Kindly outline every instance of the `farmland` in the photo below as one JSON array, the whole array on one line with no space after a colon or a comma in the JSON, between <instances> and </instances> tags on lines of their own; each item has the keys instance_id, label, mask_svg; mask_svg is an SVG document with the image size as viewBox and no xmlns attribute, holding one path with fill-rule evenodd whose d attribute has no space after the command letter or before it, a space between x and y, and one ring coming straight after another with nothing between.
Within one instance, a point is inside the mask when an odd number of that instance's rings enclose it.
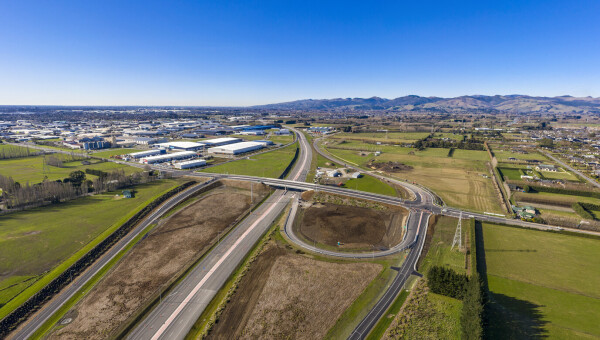
<instances>
[{"instance_id":1,"label":"farmland","mask_svg":"<svg viewBox=\"0 0 600 340\"><path fill-rule=\"evenodd\" d=\"M449 149L439 148L430 148L422 151L396 146L375 145L356 142L349 142L341 144L326 145L326 150L332 154L348 162L364 167L372 160L379 162L396 162L413 168L389 174L397 178L410 180L428 187L441 197L448 205L476 211L502 213L501 205L490 178L486 178L481 175L489 175L486 165L488 158L487 153L483 151L465 150L456 149L452 157L448 157ZM381 155L375 156L373 151L382 151Z\"/></svg>"},{"instance_id":2,"label":"farmland","mask_svg":"<svg viewBox=\"0 0 600 340\"><path fill-rule=\"evenodd\" d=\"M117 148L115 149L110 149L102 151L95 152L92 154L95 158L96 157L110 158L110 156L118 155L122 155L136 152L143 151L139 149L127 148Z\"/></svg>"},{"instance_id":3,"label":"farmland","mask_svg":"<svg viewBox=\"0 0 600 340\"><path fill-rule=\"evenodd\" d=\"M113 162L105 162L88 158L90 165L84 165L79 161L64 163L63 167L49 166L51 165L44 166L44 156L35 156L22 158L4 160L0 160L0 175L11 177L16 181L22 183L38 183L45 179L50 180L55 180L67 178L71 172L79 170L92 169L104 171L111 171L121 169L127 174L141 171L141 169L122 164L118 164ZM85 176L89 179L93 179L97 177L89 174Z\"/></svg>"},{"instance_id":4,"label":"farmland","mask_svg":"<svg viewBox=\"0 0 600 340\"><path fill-rule=\"evenodd\" d=\"M375 142L390 143L411 143L417 140L427 137L430 134L426 132L374 132L370 133L342 133L336 134L334 138L344 139L351 140L362 140Z\"/></svg>"},{"instance_id":5,"label":"farmland","mask_svg":"<svg viewBox=\"0 0 600 340\"><path fill-rule=\"evenodd\" d=\"M134 187L137 193L134 198L126 199L121 196L117 197L115 192L81 198L67 202L21 212L14 213L0 217L0 222L3 227L0 233L0 287L6 287L12 284L18 285L2 290L3 304L44 275L47 271L61 267L66 263L74 261L156 197L178 185L179 181L169 180L162 180ZM6 313L0 308L0 315ZM28 279L33 280L21 284Z\"/></svg>"},{"instance_id":6,"label":"farmland","mask_svg":"<svg viewBox=\"0 0 600 340\"><path fill-rule=\"evenodd\" d=\"M491 339L548 337L567 339L600 337L600 326L597 322L597 316L600 309L600 263L597 256L599 240L580 237L507 227L482 223L484 250L490 296L490 317L495 321L490 324L489 334Z\"/></svg>"},{"instance_id":7,"label":"farmland","mask_svg":"<svg viewBox=\"0 0 600 340\"><path fill-rule=\"evenodd\" d=\"M233 161L207 168L201 172L221 173L256 176L275 178L279 177L292 160L294 156L297 147L297 143L296 143L283 148L267 152L239 160Z\"/></svg>"},{"instance_id":8,"label":"farmland","mask_svg":"<svg viewBox=\"0 0 600 340\"><path fill-rule=\"evenodd\" d=\"M230 186L224 186L210 191L193 202L162 221L126 255L115 266L67 315L77 315L72 323L55 331L50 338L80 337L88 339L103 338L102 334L111 334L124 325L165 287L165 283L172 282L213 244L220 232L226 231L241 215L251 207L250 191ZM254 202L258 201L267 193L263 186L260 194L258 189L254 191Z\"/></svg>"}]
</instances>

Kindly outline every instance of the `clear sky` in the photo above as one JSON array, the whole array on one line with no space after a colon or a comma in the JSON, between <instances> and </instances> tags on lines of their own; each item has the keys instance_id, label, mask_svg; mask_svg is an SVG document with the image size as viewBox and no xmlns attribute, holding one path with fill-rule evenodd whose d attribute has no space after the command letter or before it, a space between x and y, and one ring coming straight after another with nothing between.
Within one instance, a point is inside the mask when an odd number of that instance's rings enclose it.
<instances>
[{"instance_id":1,"label":"clear sky","mask_svg":"<svg viewBox=\"0 0 600 340\"><path fill-rule=\"evenodd\" d=\"M72 105L253 105L309 98L361 97L377 96L393 98L410 94L447 97L471 94L507 94L600 96L600 0L479 1L326 1L219 1L38 0L2 0L0 4L0 104Z\"/></svg>"}]
</instances>

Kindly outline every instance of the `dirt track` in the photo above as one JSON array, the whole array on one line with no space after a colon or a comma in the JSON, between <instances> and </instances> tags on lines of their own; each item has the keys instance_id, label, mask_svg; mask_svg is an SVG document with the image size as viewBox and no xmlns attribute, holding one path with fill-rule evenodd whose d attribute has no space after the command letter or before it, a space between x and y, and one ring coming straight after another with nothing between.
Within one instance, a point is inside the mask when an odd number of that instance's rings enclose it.
<instances>
[{"instance_id":1,"label":"dirt track","mask_svg":"<svg viewBox=\"0 0 600 340\"><path fill-rule=\"evenodd\" d=\"M220 187L209 192L195 202L166 219L132 249L68 315L74 318L73 322L51 334L50 338L63 339L102 339L111 336L142 308L158 294L159 289L164 289L165 285L174 279L210 248L219 232L230 226L246 211L250 208L250 196L248 191L230 187ZM254 203L258 201L258 188L254 188L255 198Z\"/></svg>"},{"instance_id":2,"label":"dirt track","mask_svg":"<svg viewBox=\"0 0 600 340\"><path fill-rule=\"evenodd\" d=\"M399 243L402 237L402 228L405 215L402 211L378 211L372 209L350 206L326 203L322 204L315 204L305 209L298 228L299 233L309 241L313 241L330 246L338 246L338 241L342 244L339 248L348 249L369 249L374 245L377 249L384 248L389 248Z\"/></svg>"},{"instance_id":3,"label":"dirt track","mask_svg":"<svg viewBox=\"0 0 600 340\"><path fill-rule=\"evenodd\" d=\"M237 290L209 335L210 339L322 339L341 315L362 292L381 270L381 265L369 263L335 263L318 261L308 257L296 254L271 240L243 278Z\"/></svg>"}]
</instances>

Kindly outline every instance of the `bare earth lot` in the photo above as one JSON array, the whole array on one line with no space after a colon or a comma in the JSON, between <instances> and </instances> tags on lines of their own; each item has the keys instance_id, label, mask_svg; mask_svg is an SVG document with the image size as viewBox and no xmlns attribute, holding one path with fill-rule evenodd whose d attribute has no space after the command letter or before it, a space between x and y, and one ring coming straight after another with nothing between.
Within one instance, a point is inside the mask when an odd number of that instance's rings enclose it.
<instances>
[{"instance_id":1,"label":"bare earth lot","mask_svg":"<svg viewBox=\"0 0 600 340\"><path fill-rule=\"evenodd\" d=\"M389 248L399 243L402 239L402 228L404 220L407 214L400 210L394 210L380 211L366 208L326 203L316 203L305 209L297 231L307 240L331 246L338 246L338 241L342 244L339 248L346 249L369 249L373 246L377 248Z\"/></svg>"},{"instance_id":2,"label":"bare earth lot","mask_svg":"<svg viewBox=\"0 0 600 340\"><path fill-rule=\"evenodd\" d=\"M377 275L382 270L381 265L369 263L338 263L319 261L302 255L298 255L271 240L243 278L236 292L226 307L218 322L208 336L213 339L322 339L341 315Z\"/></svg>"},{"instance_id":3,"label":"bare earth lot","mask_svg":"<svg viewBox=\"0 0 600 340\"><path fill-rule=\"evenodd\" d=\"M219 232L230 226L250 207L250 192L231 187L220 187L209 192L197 201L166 219L158 226L115 266L92 291L69 312L67 316L75 318L73 322L51 334L50 338L61 339L100 339L109 337L151 300L165 284L173 280L203 254L215 240Z\"/></svg>"}]
</instances>

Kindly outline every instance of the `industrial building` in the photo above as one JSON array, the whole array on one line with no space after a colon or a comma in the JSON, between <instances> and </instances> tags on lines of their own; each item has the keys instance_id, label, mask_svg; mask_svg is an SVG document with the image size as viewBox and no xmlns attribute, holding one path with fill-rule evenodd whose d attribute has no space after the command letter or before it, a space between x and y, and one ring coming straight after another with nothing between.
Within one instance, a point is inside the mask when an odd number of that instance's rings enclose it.
<instances>
[{"instance_id":1,"label":"industrial building","mask_svg":"<svg viewBox=\"0 0 600 340\"><path fill-rule=\"evenodd\" d=\"M224 138L220 138L204 140L203 139L202 143L208 145L206 146L212 147L221 146L230 144L239 143L243 141L241 138L227 137L222 137Z\"/></svg>"},{"instance_id":2,"label":"industrial building","mask_svg":"<svg viewBox=\"0 0 600 340\"><path fill-rule=\"evenodd\" d=\"M265 143L255 142L241 142L239 143L231 144L208 148L208 153L214 154L229 155L235 155L261 149L265 147Z\"/></svg>"},{"instance_id":3,"label":"industrial building","mask_svg":"<svg viewBox=\"0 0 600 340\"><path fill-rule=\"evenodd\" d=\"M195 160L191 160L182 162L174 163L173 166L178 169L185 169L198 167L206 165L208 163L203 159L193 159Z\"/></svg>"},{"instance_id":4,"label":"industrial building","mask_svg":"<svg viewBox=\"0 0 600 340\"><path fill-rule=\"evenodd\" d=\"M161 148L172 149L188 151L195 151L203 149L205 146L205 144L193 142L185 141L172 141L174 142L161 143L154 146L156 146Z\"/></svg>"},{"instance_id":5,"label":"industrial building","mask_svg":"<svg viewBox=\"0 0 600 340\"><path fill-rule=\"evenodd\" d=\"M153 156L164 154L166 153L166 150L164 149L160 149L156 150L150 150L132 153L127 155L130 157L136 159Z\"/></svg>"},{"instance_id":6,"label":"industrial building","mask_svg":"<svg viewBox=\"0 0 600 340\"><path fill-rule=\"evenodd\" d=\"M269 140L256 140L253 142L261 143L265 146L269 146L274 145L274 142Z\"/></svg>"},{"instance_id":7,"label":"industrial building","mask_svg":"<svg viewBox=\"0 0 600 340\"><path fill-rule=\"evenodd\" d=\"M166 162L173 160L177 160L189 158L196 156L196 152L192 151L180 151L182 152L177 152L169 154L164 154L155 156L145 157L140 160L140 163L146 164L150 164Z\"/></svg>"}]
</instances>

